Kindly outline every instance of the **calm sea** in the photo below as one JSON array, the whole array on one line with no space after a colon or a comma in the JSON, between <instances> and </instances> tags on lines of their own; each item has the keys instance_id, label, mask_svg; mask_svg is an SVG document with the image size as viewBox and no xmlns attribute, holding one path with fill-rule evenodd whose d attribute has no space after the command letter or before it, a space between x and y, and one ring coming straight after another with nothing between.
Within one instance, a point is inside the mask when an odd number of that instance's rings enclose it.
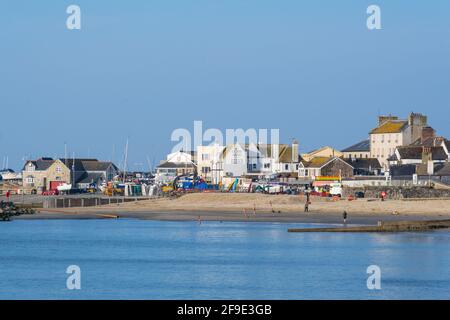
<instances>
[{"instance_id":1,"label":"calm sea","mask_svg":"<svg viewBox=\"0 0 450 320\"><path fill-rule=\"evenodd\" d=\"M321 233L299 234L286 232L287 228L306 226L301 224L210 222L162 222L161 221L115 220L50 220L28 221L18 220L0 224L0 299L349 299L450 299L450 232L382 234L341 234ZM81 271L81 290L68 290L66 268L71 265L78 265ZM366 268L371 265L378 265L381 271L381 290L368 290Z\"/></svg>"}]
</instances>

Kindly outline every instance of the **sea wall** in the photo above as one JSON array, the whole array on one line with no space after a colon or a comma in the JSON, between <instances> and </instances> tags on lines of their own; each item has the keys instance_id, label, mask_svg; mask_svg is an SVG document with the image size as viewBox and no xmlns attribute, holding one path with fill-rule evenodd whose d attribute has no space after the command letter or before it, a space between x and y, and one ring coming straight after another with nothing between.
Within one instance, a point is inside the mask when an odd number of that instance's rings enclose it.
<instances>
[{"instance_id":1,"label":"sea wall","mask_svg":"<svg viewBox=\"0 0 450 320\"><path fill-rule=\"evenodd\" d=\"M383 191L386 192L388 199L397 199L420 198L450 198L450 190L444 189L437 189L426 187L406 187L384 186L368 186L364 187L345 187L343 190L343 197L347 197L353 195L358 192L364 192L366 198L380 198Z\"/></svg>"}]
</instances>

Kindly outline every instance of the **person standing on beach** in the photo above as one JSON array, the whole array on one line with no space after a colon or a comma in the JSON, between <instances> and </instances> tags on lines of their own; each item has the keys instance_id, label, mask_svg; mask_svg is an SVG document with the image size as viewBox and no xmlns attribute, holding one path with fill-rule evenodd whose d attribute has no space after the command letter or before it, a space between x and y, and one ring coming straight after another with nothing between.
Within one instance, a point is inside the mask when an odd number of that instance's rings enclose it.
<instances>
[{"instance_id":1,"label":"person standing on beach","mask_svg":"<svg viewBox=\"0 0 450 320\"><path fill-rule=\"evenodd\" d=\"M344 210L343 214L343 218L344 224L346 224L347 216L347 211Z\"/></svg>"},{"instance_id":2,"label":"person standing on beach","mask_svg":"<svg viewBox=\"0 0 450 320\"><path fill-rule=\"evenodd\" d=\"M309 201L306 201L305 203L304 212L309 212Z\"/></svg>"}]
</instances>

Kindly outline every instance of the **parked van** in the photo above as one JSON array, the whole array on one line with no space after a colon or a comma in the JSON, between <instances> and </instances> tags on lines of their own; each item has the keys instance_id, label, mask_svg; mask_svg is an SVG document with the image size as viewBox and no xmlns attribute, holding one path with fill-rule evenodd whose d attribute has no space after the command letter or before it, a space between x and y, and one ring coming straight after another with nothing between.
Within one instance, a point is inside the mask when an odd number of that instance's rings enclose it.
<instances>
[{"instance_id":1,"label":"parked van","mask_svg":"<svg viewBox=\"0 0 450 320\"><path fill-rule=\"evenodd\" d=\"M330 184L330 190L329 192L330 196L337 196L341 197L342 195L342 184L340 183L334 183Z\"/></svg>"}]
</instances>

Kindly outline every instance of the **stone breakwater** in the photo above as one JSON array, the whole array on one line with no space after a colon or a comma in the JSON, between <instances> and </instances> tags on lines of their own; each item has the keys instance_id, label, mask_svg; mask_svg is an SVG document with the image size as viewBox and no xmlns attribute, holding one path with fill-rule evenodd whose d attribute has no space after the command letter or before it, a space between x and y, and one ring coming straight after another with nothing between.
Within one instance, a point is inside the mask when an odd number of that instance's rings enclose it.
<instances>
[{"instance_id":1,"label":"stone breakwater","mask_svg":"<svg viewBox=\"0 0 450 320\"><path fill-rule=\"evenodd\" d=\"M450 220L435 220L431 221L408 221L386 222L380 222L375 226L336 227L332 228L304 228L288 229L288 232L302 232L300 233L309 232L405 232L426 231L430 231L440 229L445 229L450 228Z\"/></svg>"},{"instance_id":2,"label":"stone breakwater","mask_svg":"<svg viewBox=\"0 0 450 320\"><path fill-rule=\"evenodd\" d=\"M426 187L411 187L375 186L371 186L367 187L347 187L343 189L343 196L346 197L353 195L358 192L364 192L366 198L380 198L381 192L386 192L387 198L392 199L408 199L415 198L419 199L442 198L450 198L450 189L437 189Z\"/></svg>"}]
</instances>

